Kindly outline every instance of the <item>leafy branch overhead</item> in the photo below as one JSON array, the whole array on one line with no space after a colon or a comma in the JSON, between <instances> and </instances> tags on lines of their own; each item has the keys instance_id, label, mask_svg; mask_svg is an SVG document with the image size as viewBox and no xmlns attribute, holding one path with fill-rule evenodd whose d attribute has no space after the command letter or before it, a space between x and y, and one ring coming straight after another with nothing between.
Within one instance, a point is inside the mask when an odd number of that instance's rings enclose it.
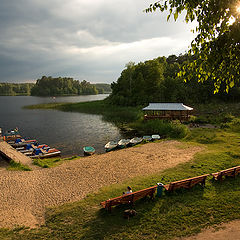
<instances>
[{"instance_id":1,"label":"leafy branch overhead","mask_svg":"<svg viewBox=\"0 0 240 240\"><path fill-rule=\"evenodd\" d=\"M162 11L169 11L167 19L173 16L176 22L179 14L185 14L185 21L187 22L196 20L198 24L196 28L197 35L192 42L189 54L195 55L194 61L185 66L179 74L182 77L186 80L189 80L194 74L197 79L202 82L210 79L214 81L215 87L215 92L217 92L222 84L225 86L227 93L230 87L231 88L239 81L240 57L240 0L168 0L164 1L159 1L152 4L144 11L151 12L158 10Z\"/></svg>"}]
</instances>

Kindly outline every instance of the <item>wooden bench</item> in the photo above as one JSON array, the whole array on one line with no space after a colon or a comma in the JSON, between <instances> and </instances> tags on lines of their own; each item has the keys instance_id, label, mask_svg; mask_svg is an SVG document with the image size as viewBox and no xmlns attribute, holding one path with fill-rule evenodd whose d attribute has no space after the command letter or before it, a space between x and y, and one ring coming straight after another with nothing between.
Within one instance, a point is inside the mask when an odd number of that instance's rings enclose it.
<instances>
[{"instance_id":1,"label":"wooden bench","mask_svg":"<svg viewBox=\"0 0 240 240\"><path fill-rule=\"evenodd\" d=\"M129 204L133 205L134 202L146 196L150 196L152 199L154 196L154 194L156 190L157 186L153 186L153 187L148 188L131 193L127 194L125 194L121 196L114 198L110 199L100 203L104 208L110 212L111 212L111 207L114 206L122 204Z\"/></svg>"},{"instance_id":2,"label":"wooden bench","mask_svg":"<svg viewBox=\"0 0 240 240\"><path fill-rule=\"evenodd\" d=\"M166 191L171 192L177 189L183 188L188 189L189 189L198 184L202 184L200 185L205 186L205 182L208 175L209 177L209 174L204 174L206 175L203 175L187 179L177 181L173 182L169 183L171 184L164 185L164 187Z\"/></svg>"},{"instance_id":3,"label":"wooden bench","mask_svg":"<svg viewBox=\"0 0 240 240\"><path fill-rule=\"evenodd\" d=\"M240 172L240 166L237 166L235 167L223 170L219 172L214 173L210 174L213 176L213 179L218 180L220 180L221 181L223 177L223 176L228 177L236 177Z\"/></svg>"}]
</instances>

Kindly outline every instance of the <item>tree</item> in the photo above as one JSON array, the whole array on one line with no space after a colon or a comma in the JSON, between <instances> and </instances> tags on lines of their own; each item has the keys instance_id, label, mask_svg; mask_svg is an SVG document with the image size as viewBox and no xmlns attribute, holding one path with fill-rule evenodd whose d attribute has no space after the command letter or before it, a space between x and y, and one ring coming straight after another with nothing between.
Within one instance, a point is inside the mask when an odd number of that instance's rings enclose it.
<instances>
[{"instance_id":1,"label":"tree","mask_svg":"<svg viewBox=\"0 0 240 240\"><path fill-rule=\"evenodd\" d=\"M193 78L191 74L186 75L186 69L191 70L193 74L195 74L199 81L214 80L215 92L218 92L221 86L224 85L227 92L237 83L239 83L240 63L240 2L236 0L164 0L153 3L146 11L147 12L155 11L158 9L161 11L169 11L168 20L172 15L176 21L180 13L185 13L185 21L188 22L196 19L198 23L196 30L197 34L196 38L192 41L192 47L189 53L195 56L195 59L183 68L179 75L187 79Z\"/></svg>"},{"instance_id":2,"label":"tree","mask_svg":"<svg viewBox=\"0 0 240 240\"><path fill-rule=\"evenodd\" d=\"M47 77L46 76L42 76L42 78L37 80L36 84L31 90L31 95L35 96L46 96L65 95L69 95L92 94L96 94L98 93L95 86L84 80L81 82L72 78L64 77L65 78L60 77L56 78L52 78L51 76Z\"/></svg>"}]
</instances>

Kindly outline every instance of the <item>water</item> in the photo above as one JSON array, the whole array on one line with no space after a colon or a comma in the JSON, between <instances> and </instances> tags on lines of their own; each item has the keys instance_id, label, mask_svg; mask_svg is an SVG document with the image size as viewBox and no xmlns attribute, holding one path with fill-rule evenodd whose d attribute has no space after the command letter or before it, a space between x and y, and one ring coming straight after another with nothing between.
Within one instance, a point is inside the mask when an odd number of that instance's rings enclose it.
<instances>
[{"instance_id":1,"label":"water","mask_svg":"<svg viewBox=\"0 0 240 240\"><path fill-rule=\"evenodd\" d=\"M62 151L62 156L83 155L83 147L89 145L94 147L97 153L104 153L104 146L108 141L120 139L123 137L118 128L111 123L102 120L102 116L90 114L69 112L63 112L56 110L35 110L23 109L22 106L53 102L83 102L87 101L102 100L109 95L104 94L102 95L77 96L65 97L56 97L55 99L48 97L16 96L0 96L0 126L4 132L13 128L18 127L21 135L28 139L37 139L39 143L45 143Z\"/></svg>"}]
</instances>

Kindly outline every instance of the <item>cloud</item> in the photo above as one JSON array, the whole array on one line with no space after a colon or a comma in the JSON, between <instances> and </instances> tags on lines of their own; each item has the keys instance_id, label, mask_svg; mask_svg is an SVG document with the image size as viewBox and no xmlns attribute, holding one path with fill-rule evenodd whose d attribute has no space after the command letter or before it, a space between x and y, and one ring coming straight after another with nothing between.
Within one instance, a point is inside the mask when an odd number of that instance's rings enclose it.
<instances>
[{"instance_id":1,"label":"cloud","mask_svg":"<svg viewBox=\"0 0 240 240\"><path fill-rule=\"evenodd\" d=\"M92 82L109 82L116 81L126 63L130 61L139 62L165 55L184 53L194 37L190 31L195 25L186 25L181 18L177 23L166 21L166 14L157 13L147 14L142 11L153 1L147 0L96 0L92 1L84 0L53 0L49 1L31 0L2 1L0 11L0 68L1 74L0 81L22 82L31 79L35 80L43 75L62 76L71 76L80 80L85 79Z\"/></svg>"}]
</instances>

